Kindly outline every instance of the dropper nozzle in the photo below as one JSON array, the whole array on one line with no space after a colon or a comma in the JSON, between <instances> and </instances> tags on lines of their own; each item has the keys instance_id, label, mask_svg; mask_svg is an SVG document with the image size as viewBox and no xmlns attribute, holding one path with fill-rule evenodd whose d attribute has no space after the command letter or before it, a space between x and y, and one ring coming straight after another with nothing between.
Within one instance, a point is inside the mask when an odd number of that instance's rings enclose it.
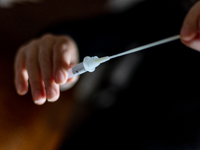
<instances>
[{"instance_id":1,"label":"dropper nozzle","mask_svg":"<svg viewBox=\"0 0 200 150\"><path fill-rule=\"evenodd\" d=\"M104 56L106 57L102 57L94 60L95 62L100 64L110 60L110 57L108 56Z\"/></svg>"},{"instance_id":2,"label":"dropper nozzle","mask_svg":"<svg viewBox=\"0 0 200 150\"><path fill-rule=\"evenodd\" d=\"M88 56L84 58L83 63L86 70L90 72L93 72L97 66L98 66L102 63L107 61L111 59L108 57L109 56L98 58L97 56L91 57Z\"/></svg>"}]
</instances>

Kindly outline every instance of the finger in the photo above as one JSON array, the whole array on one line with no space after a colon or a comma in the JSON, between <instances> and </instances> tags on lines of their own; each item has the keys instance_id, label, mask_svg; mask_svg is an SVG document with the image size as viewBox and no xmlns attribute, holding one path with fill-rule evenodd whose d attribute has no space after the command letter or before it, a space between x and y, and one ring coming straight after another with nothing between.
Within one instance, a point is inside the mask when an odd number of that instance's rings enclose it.
<instances>
[{"instance_id":1,"label":"finger","mask_svg":"<svg viewBox=\"0 0 200 150\"><path fill-rule=\"evenodd\" d=\"M69 89L75 85L79 78L79 76L75 76L75 77L69 79L66 84L60 85L60 90L63 91L64 91Z\"/></svg>"},{"instance_id":2,"label":"finger","mask_svg":"<svg viewBox=\"0 0 200 150\"><path fill-rule=\"evenodd\" d=\"M57 100L59 97L59 85L56 84L54 80L53 73L52 55L52 46L47 43L43 42L43 46L42 44L39 51L39 62L41 70L42 78L44 82L45 86L46 94L46 98L50 101L52 102Z\"/></svg>"},{"instance_id":3,"label":"finger","mask_svg":"<svg viewBox=\"0 0 200 150\"><path fill-rule=\"evenodd\" d=\"M23 95L27 93L28 89L28 76L27 71L25 65L25 59L24 50L22 49L20 49L17 54L15 60L14 70L15 74L15 85L17 92L19 95Z\"/></svg>"},{"instance_id":4,"label":"finger","mask_svg":"<svg viewBox=\"0 0 200 150\"><path fill-rule=\"evenodd\" d=\"M26 58L27 56L27 64L26 64L29 77L29 80L31 88L33 99L35 103L39 105L43 104L46 100L46 95L44 87L44 85L43 81L41 77L40 69L38 61L38 49L30 47L29 53L28 51Z\"/></svg>"},{"instance_id":5,"label":"finger","mask_svg":"<svg viewBox=\"0 0 200 150\"><path fill-rule=\"evenodd\" d=\"M57 42L54 48L53 53L53 66L54 76L56 83L61 84L63 84L67 82L68 76L68 70L70 66L71 58L71 56L69 48L69 44L67 40L61 40Z\"/></svg>"},{"instance_id":6,"label":"finger","mask_svg":"<svg viewBox=\"0 0 200 150\"><path fill-rule=\"evenodd\" d=\"M199 7L200 9L200 2L197 3L197 4L192 7L186 16L183 23L183 26L182 26L180 34L181 34L181 41L182 39L183 43L187 43L188 45L188 42L194 39L198 36L199 29L200 27L199 22L200 12Z\"/></svg>"}]
</instances>

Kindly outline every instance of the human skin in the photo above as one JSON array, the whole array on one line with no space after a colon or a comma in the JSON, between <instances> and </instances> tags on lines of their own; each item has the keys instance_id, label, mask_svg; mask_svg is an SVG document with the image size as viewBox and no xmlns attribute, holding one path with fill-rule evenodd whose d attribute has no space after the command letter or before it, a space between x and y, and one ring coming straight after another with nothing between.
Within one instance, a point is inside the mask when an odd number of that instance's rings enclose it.
<instances>
[{"instance_id":1,"label":"human skin","mask_svg":"<svg viewBox=\"0 0 200 150\"><path fill-rule=\"evenodd\" d=\"M33 100L36 104L40 105L45 103L46 99L51 102L55 101L59 98L60 92L60 85L64 85L65 89L72 87L75 83L79 77L75 77L69 80L68 79L68 69L75 65L79 63L79 58L78 49L76 44L73 39L68 36L56 36L49 34L47 34L40 38L31 40L30 42L20 47L16 55L14 69L15 67L15 84L18 95L23 95L27 93L28 89L28 84L30 83L31 90L33 98Z\"/></svg>"},{"instance_id":2,"label":"human skin","mask_svg":"<svg viewBox=\"0 0 200 150\"><path fill-rule=\"evenodd\" d=\"M191 48L196 50L200 52L200 1L198 1L190 10L186 16L183 23L180 33L182 43Z\"/></svg>"}]
</instances>

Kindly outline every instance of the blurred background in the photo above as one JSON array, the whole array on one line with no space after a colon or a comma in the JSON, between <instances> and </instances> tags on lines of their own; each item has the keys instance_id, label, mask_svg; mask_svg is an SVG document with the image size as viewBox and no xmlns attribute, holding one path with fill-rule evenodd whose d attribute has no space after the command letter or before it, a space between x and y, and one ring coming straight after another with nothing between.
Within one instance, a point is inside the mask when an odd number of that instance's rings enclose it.
<instances>
[{"instance_id":1,"label":"blurred background","mask_svg":"<svg viewBox=\"0 0 200 150\"><path fill-rule=\"evenodd\" d=\"M26 96L18 96L15 91L13 80L13 64L15 53L20 46L30 40L48 32L56 34L72 34L77 41L81 51L81 57L96 55L101 56L110 55L164 38L178 34L185 15L190 7L194 4L196 0L153 0L149 1L140 0L21 0L0 0L0 67L1 71L0 78L0 149L7 150L49 150L78 149L82 148L94 150L99 149L103 150L120 148L125 149L129 148L146 149L177 149L186 150L199 147L199 117L200 111L199 82L199 74L200 57L199 53L184 46L178 41L152 48L146 51L119 58L100 66L95 72L82 75L78 83L71 89L61 93L60 99L54 103L46 103L40 107L33 104L30 91Z\"/></svg>"}]
</instances>

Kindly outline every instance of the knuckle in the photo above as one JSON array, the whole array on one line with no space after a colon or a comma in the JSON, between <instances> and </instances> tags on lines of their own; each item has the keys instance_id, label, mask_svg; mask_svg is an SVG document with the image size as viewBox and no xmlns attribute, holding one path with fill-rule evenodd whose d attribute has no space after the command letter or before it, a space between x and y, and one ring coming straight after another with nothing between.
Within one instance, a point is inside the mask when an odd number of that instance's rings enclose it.
<instances>
[{"instance_id":1,"label":"knuckle","mask_svg":"<svg viewBox=\"0 0 200 150\"><path fill-rule=\"evenodd\" d=\"M34 39L30 41L26 46L28 49L30 47L34 47L38 45L39 39Z\"/></svg>"},{"instance_id":2,"label":"knuckle","mask_svg":"<svg viewBox=\"0 0 200 150\"><path fill-rule=\"evenodd\" d=\"M69 44L69 43L66 39L62 40L60 39L55 45L54 50L55 52L61 55L62 55L71 48L68 47L70 47Z\"/></svg>"},{"instance_id":3,"label":"knuckle","mask_svg":"<svg viewBox=\"0 0 200 150\"><path fill-rule=\"evenodd\" d=\"M51 34L46 34L41 37L41 42L45 42L53 39L53 35Z\"/></svg>"},{"instance_id":4,"label":"knuckle","mask_svg":"<svg viewBox=\"0 0 200 150\"><path fill-rule=\"evenodd\" d=\"M17 51L18 54L23 51L25 51L23 50L27 47L24 45L23 45L19 47Z\"/></svg>"},{"instance_id":5,"label":"knuckle","mask_svg":"<svg viewBox=\"0 0 200 150\"><path fill-rule=\"evenodd\" d=\"M22 45L22 46L18 48L16 55L15 60L17 60L23 56L26 50L26 46L24 45Z\"/></svg>"},{"instance_id":6,"label":"knuckle","mask_svg":"<svg viewBox=\"0 0 200 150\"><path fill-rule=\"evenodd\" d=\"M41 37L44 38L52 38L54 36L52 34L48 33L46 34L45 34Z\"/></svg>"},{"instance_id":7,"label":"knuckle","mask_svg":"<svg viewBox=\"0 0 200 150\"><path fill-rule=\"evenodd\" d=\"M62 36L58 36L57 39L58 39L57 43L60 44L69 44L70 38L69 40L69 36L65 35L60 35Z\"/></svg>"},{"instance_id":8,"label":"knuckle","mask_svg":"<svg viewBox=\"0 0 200 150\"><path fill-rule=\"evenodd\" d=\"M46 34L42 36L38 42L38 45L41 50L43 50L48 51L50 47L52 47L54 45L55 41L55 37L53 35L49 34Z\"/></svg>"}]
</instances>

